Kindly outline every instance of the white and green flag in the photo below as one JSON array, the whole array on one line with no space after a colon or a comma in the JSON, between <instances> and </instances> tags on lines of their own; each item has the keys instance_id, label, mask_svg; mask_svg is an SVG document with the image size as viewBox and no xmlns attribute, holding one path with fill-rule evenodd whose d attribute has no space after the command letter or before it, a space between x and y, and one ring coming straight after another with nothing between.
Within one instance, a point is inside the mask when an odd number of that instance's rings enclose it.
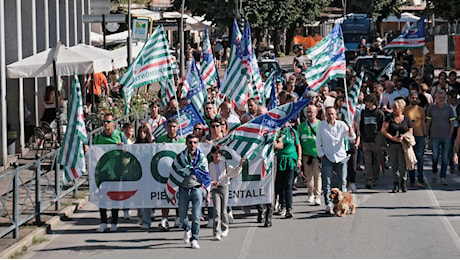
<instances>
[{"instance_id":1,"label":"white and green flag","mask_svg":"<svg viewBox=\"0 0 460 260\"><path fill-rule=\"evenodd\" d=\"M81 87L78 79L75 74L72 87L72 93L70 103L70 107L68 111L68 123L65 135L58 159L58 163L64 166L63 185L65 185L83 174L86 167L84 155L83 145L88 142L86 129L84 119L84 115L82 101Z\"/></svg>"},{"instance_id":2,"label":"white and green flag","mask_svg":"<svg viewBox=\"0 0 460 260\"><path fill-rule=\"evenodd\" d=\"M349 94L348 92L348 97L344 103L342 109L342 119L346 122L348 126L352 126L353 124L353 119L355 114L359 96L364 76L364 69L360 74L353 86L351 88Z\"/></svg>"},{"instance_id":3,"label":"white and green flag","mask_svg":"<svg viewBox=\"0 0 460 260\"><path fill-rule=\"evenodd\" d=\"M135 89L145 85L160 81L165 81L173 79L173 69L172 60L170 56L169 47L162 25L159 25L155 30L149 40L147 41L137 57L127 70L125 74L117 81L123 85L123 94L126 102L125 114L129 114L130 102L131 98Z\"/></svg>"}]
</instances>

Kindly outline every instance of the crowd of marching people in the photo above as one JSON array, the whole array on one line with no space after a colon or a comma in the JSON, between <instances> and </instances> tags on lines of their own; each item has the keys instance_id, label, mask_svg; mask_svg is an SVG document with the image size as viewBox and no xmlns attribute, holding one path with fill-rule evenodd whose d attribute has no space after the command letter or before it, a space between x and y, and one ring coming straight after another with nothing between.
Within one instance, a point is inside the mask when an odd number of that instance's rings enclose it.
<instances>
[{"instance_id":1,"label":"crowd of marching people","mask_svg":"<svg viewBox=\"0 0 460 260\"><path fill-rule=\"evenodd\" d=\"M380 186L379 177L386 168L390 168L393 176L393 192L406 192L413 187L426 188L423 172L424 151L429 144L433 152L431 182L448 185L448 169L454 174L458 164L457 153L460 146L458 97L460 87L455 71L441 72L436 80L428 55L422 68L413 67L413 61L407 62L407 54L397 54L393 73L388 74L377 64L372 68L362 67L363 78L347 67L345 80L331 81L317 92L309 91L304 74L306 66L300 50L293 62L294 73L285 79L276 79L276 98L279 106L306 98L312 99L298 116L287 123L275 134L274 143L276 166L274 171L275 193L274 203L270 205L259 205L257 221L267 227L272 225L271 219L273 214L286 218L293 218L293 191L299 187L308 187L307 204L314 206L324 205L327 214L333 214L330 196L334 171L337 175L338 188L344 191L357 192L356 177L357 171L363 171L365 180L362 186L369 189ZM162 106L160 100L153 100L149 107L150 115L136 128L127 122L120 131L116 130L114 114L104 114L104 130L95 136L93 144L172 143L185 143L186 148L173 163L176 173L192 164L194 172L175 176L176 183L170 182L166 185L177 185L177 179L181 180L179 187L175 187L179 200L172 194L168 201L180 207L175 212L175 224L169 224L170 209L161 209L160 230L167 231L173 226L184 227L184 242L191 243L192 248L199 248L198 239L200 221L205 219L201 207L213 200L214 208L208 210L208 227L213 228L214 239L219 240L228 235L230 225L233 221L232 209L228 205L228 186L232 178L238 175L246 158L242 158L239 165L228 165L217 142L237 127L267 112L268 101L262 105L256 97L247 99L247 108L236 109L228 99L219 100L219 87L213 86L207 89L207 102L204 106L204 124L199 123L194 126L193 133L186 136L178 135L179 122L171 116L191 101L172 97L166 106ZM343 109L347 93L358 80L362 80L355 111L350 124L345 122L349 113ZM138 209L139 226L146 230L150 229L154 212L151 208ZM100 209L101 224L97 231L104 232L107 228L107 209ZM210 155L203 155L196 146L200 141L212 144ZM118 210L113 209L110 231L117 231ZM163 136L154 136L155 130L166 122L166 132ZM188 201L192 202L192 225L187 220ZM203 193L198 191L208 181L207 192ZM126 208L124 218L131 218ZM208 161L205 168L203 160Z\"/></svg>"}]
</instances>

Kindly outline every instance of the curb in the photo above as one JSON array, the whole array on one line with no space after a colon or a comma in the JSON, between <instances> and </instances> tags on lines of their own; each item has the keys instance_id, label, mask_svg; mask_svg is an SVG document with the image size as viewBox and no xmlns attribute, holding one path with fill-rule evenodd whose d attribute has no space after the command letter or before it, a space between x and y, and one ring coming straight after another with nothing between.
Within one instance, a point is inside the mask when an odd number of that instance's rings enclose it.
<instances>
[{"instance_id":1,"label":"curb","mask_svg":"<svg viewBox=\"0 0 460 260\"><path fill-rule=\"evenodd\" d=\"M89 196L87 194L84 199L79 199L74 202L74 205L65 208L61 210L58 214L47 221L43 227L38 228L22 238L21 238L15 243L6 249L0 252L0 259L7 259L13 256L17 252L21 252L23 247L26 246L28 249L33 243L33 239L37 237L41 237L51 232L51 230L61 222L61 218L65 216L69 217L75 212L79 209L86 205L89 200Z\"/></svg>"}]
</instances>

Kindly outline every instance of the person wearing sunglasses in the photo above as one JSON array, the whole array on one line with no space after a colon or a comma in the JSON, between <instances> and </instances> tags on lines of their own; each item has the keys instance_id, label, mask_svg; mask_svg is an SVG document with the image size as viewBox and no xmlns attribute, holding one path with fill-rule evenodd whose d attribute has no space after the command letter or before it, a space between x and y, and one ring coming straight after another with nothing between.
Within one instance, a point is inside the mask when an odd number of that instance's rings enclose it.
<instances>
[{"instance_id":1,"label":"person wearing sunglasses","mask_svg":"<svg viewBox=\"0 0 460 260\"><path fill-rule=\"evenodd\" d=\"M187 148L178 154L172 163L170 175L166 183L165 192L168 200L172 205L176 205L176 193L178 193L178 199L177 203L179 207L179 214L184 230L183 242L187 244L190 243L192 248L196 249L200 248L198 242L199 236L201 211L203 198L206 198L206 207L210 202L210 195L211 179L208 168L208 161L205 154L198 148L199 138L193 134L189 134L186 138L186 142ZM192 209L192 224L190 225L187 213L190 201Z\"/></svg>"},{"instance_id":2,"label":"person wearing sunglasses","mask_svg":"<svg viewBox=\"0 0 460 260\"><path fill-rule=\"evenodd\" d=\"M120 130L115 129L115 117L112 113L108 113L104 115L103 124L104 122L104 130L96 135L93 140L93 144L128 144L127 139L123 132L119 131ZM97 230L99 232L104 232L107 228L107 208L100 208L99 211L100 211L101 223ZM117 231L118 213L119 209L111 209L112 218L111 223L110 231L114 232Z\"/></svg>"},{"instance_id":3,"label":"person wearing sunglasses","mask_svg":"<svg viewBox=\"0 0 460 260\"><path fill-rule=\"evenodd\" d=\"M206 140L210 142L211 143L220 140L223 136L222 130L221 127L220 119L216 118L215 118L210 121L210 132L207 136Z\"/></svg>"},{"instance_id":4,"label":"person wearing sunglasses","mask_svg":"<svg viewBox=\"0 0 460 260\"><path fill-rule=\"evenodd\" d=\"M206 130L204 125L200 123L196 123L193 130L193 134L194 134L199 138L200 142L205 142L206 140Z\"/></svg>"}]
</instances>

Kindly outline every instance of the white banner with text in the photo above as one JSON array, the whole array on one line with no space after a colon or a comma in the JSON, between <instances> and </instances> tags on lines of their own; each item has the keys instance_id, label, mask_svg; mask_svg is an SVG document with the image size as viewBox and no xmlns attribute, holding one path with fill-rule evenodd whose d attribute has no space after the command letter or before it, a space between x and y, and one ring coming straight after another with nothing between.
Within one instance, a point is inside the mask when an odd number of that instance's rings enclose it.
<instances>
[{"instance_id":1,"label":"white banner with text","mask_svg":"<svg viewBox=\"0 0 460 260\"><path fill-rule=\"evenodd\" d=\"M164 191L172 163L176 155L186 148L185 144L134 144L130 145L92 145L89 150L88 167L90 186L90 200L97 206L101 208L175 208L166 201L166 195ZM274 195L273 176L272 172L273 166L273 157L264 162L260 152L253 160L245 162L241 173L236 177L232 178L229 188L229 206L243 206L272 203ZM223 154L229 165L235 167L239 164L240 156L232 150L222 147ZM208 144L200 143L199 148L206 156L212 147Z\"/></svg>"}]
</instances>

